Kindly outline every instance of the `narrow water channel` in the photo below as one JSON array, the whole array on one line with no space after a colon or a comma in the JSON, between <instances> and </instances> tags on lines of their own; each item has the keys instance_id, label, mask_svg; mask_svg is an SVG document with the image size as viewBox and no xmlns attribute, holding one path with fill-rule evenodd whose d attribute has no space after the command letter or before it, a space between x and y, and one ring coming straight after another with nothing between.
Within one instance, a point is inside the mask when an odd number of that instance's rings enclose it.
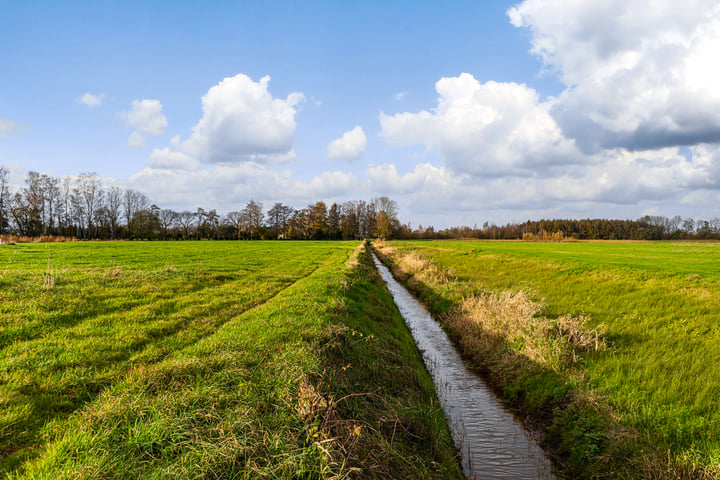
<instances>
[{"instance_id":1,"label":"narrow water channel","mask_svg":"<svg viewBox=\"0 0 720 480\"><path fill-rule=\"evenodd\" d=\"M443 330L424 307L401 285L394 279L388 269L373 255L373 259L395 302L410 329L434 382L443 409L448 419L456 445L462 453L463 469L468 478L477 480L494 479L554 479L549 461L542 450L509 409L500 402L481 377L468 369Z\"/></svg>"}]
</instances>

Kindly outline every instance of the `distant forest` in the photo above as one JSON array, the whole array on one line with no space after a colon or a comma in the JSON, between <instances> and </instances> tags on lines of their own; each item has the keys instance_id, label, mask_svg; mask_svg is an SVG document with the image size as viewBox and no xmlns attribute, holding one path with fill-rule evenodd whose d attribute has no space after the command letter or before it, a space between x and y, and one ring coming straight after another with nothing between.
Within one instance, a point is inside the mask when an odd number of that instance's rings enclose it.
<instances>
[{"instance_id":1,"label":"distant forest","mask_svg":"<svg viewBox=\"0 0 720 480\"><path fill-rule=\"evenodd\" d=\"M279 202L266 210L261 202L250 200L240 209L221 215L215 209L198 208L193 211L176 211L159 207L144 193L115 186L105 186L100 177L92 173L60 178L30 171L25 180L25 186L14 191L10 188L7 168L0 166L0 234L34 238L45 236L56 236L83 239L136 239L159 240L220 239L269 239L322 240L371 238L376 237L406 239L448 239L469 238L537 241L604 240L720 239L720 219L700 220L679 217L647 216L634 220L587 219L581 220L546 220L511 223L502 226L486 223L480 228L466 226L437 230L431 226L412 229L409 223L400 223L396 202L386 197L335 203L329 206L320 201L299 209Z\"/></svg>"},{"instance_id":2,"label":"distant forest","mask_svg":"<svg viewBox=\"0 0 720 480\"><path fill-rule=\"evenodd\" d=\"M538 241L601 240L671 240L694 239L701 240L720 239L720 219L716 218L708 220L695 220L691 218L655 216L645 216L637 220L587 219L578 220L562 219L527 221L523 223L511 223L501 226L486 223L481 227L454 227L437 231L430 227L426 229L420 228L411 232L410 238L452 239L467 238Z\"/></svg>"}]
</instances>

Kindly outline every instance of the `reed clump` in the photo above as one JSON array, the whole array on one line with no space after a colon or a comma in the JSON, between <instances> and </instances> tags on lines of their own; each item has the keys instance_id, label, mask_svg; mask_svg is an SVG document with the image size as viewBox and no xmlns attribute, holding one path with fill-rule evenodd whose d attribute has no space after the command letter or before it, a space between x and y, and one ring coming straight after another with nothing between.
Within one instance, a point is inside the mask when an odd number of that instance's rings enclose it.
<instances>
[{"instance_id":1,"label":"reed clump","mask_svg":"<svg viewBox=\"0 0 720 480\"><path fill-rule=\"evenodd\" d=\"M464 299L460 305L442 317L442 321L460 336L463 348L468 350L468 355L475 356L490 353L513 356L520 354L532 361L557 370L578 362L581 351L595 351L607 348L607 344L602 327L590 328L586 326L589 319L584 316L565 315L554 319L550 319L539 315L542 309L542 304L531 299L531 295L526 291L522 290L514 292L509 290L497 293L487 292ZM467 337L473 340L463 340Z\"/></svg>"}]
</instances>

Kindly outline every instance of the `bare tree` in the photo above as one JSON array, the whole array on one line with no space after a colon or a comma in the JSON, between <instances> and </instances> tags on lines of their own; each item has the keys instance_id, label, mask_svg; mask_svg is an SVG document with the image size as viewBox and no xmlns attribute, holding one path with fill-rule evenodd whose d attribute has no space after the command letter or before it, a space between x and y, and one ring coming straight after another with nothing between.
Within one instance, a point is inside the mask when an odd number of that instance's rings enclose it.
<instances>
[{"instance_id":1,"label":"bare tree","mask_svg":"<svg viewBox=\"0 0 720 480\"><path fill-rule=\"evenodd\" d=\"M85 213L87 234L91 235L97 210L102 207L104 199L104 193L101 178L93 173L81 174L78 180L78 188L79 194L82 200Z\"/></svg>"},{"instance_id":2,"label":"bare tree","mask_svg":"<svg viewBox=\"0 0 720 480\"><path fill-rule=\"evenodd\" d=\"M267 212L268 218L268 226L273 232L275 238L277 238L284 233L289 219L292 215L293 211L292 207L287 206L280 203L275 203L273 207Z\"/></svg>"},{"instance_id":3,"label":"bare tree","mask_svg":"<svg viewBox=\"0 0 720 480\"><path fill-rule=\"evenodd\" d=\"M245 226L247 222L246 215L244 211L232 211L227 214L226 218L228 223L232 224L235 230L235 238L241 238Z\"/></svg>"},{"instance_id":4,"label":"bare tree","mask_svg":"<svg viewBox=\"0 0 720 480\"><path fill-rule=\"evenodd\" d=\"M328 236L332 239L336 239L340 236L342 228L342 224L341 211L340 207L334 202L328 211Z\"/></svg>"},{"instance_id":5,"label":"bare tree","mask_svg":"<svg viewBox=\"0 0 720 480\"><path fill-rule=\"evenodd\" d=\"M195 213L188 211L183 211L177 214L177 221L181 228L183 236L183 239L187 240L190 236L195 219Z\"/></svg>"},{"instance_id":6,"label":"bare tree","mask_svg":"<svg viewBox=\"0 0 720 480\"><path fill-rule=\"evenodd\" d=\"M0 234L5 233L9 226L10 214L9 210L11 201L11 196L8 176L10 171L5 167L0 165Z\"/></svg>"},{"instance_id":7,"label":"bare tree","mask_svg":"<svg viewBox=\"0 0 720 480\"><path fill-rule=\"evenodd\" d=\"M29 171L25 181L26 185L22 192L22 199L16 199L16 208L21 208L21 203L23 208L23 215L28 215L34 220L39 221L43 229L45 228L45 208L42 176L37 171Z\"/></svg>"},{"instance_id":8,"label":"bare tree","mask_svg":"<svg viewBox=\"0 0 720 480\"><path fill-rule=\"evenodd\" d=\"M170 209L161 209L158 214L158 218L162 231L163 239L167 239L169 230L172 226L173 227L178 217L178 213Z\"/></svg>"},{"instance_id":9,"label":"bare tree","mask_svg":"<svg viewBox=\"0 0 720 480\"><path fill-rule=\"evenodd\" d=\"M202 208L198 208L196 215L198 237L217 238L219 229L220 221L219 223L220 218L215 209L207 210L207 211Z\"/></svg>"},{"instance_id":10,"label":"bare tree","mask_svg":"<svg viewBox=\"0 0 720 480\"><path fill-rule=\"evenodd\" d=\"M126 189L123 196L123 203L125 219L128 226L131 224L133 218L138 211L149 209L150 202L147 196L143 193L130 189Z\"/></svg>"},{"instance_id":11,"label":"bare tree","mask_svg":"<svg viewBox=\"0 0 720 480\"><path fill-rule=\"evenodd\" d=\"M249 232L250 236L254 237L263 225L264 217L263 206L261 202L257 202L252 200L244 207L243 212L247 223L245 227Z\"/></svg>"},{"instance_id":12,"label":"bare tree","mask_svg":"<svg viewBox=\"0 0 720 480\"><path fill-rule=\"evenodd\" d=\"M46 223L47 231L51 232L55 230L56 222L58 219L58 207L61 201L60 181L53 177L47 175L43 175L43 192L45 201L46 219Z\"/></svg>"},{"instance_id":13,"label":"bare tree","mask_svg":"<svg viewBox=\"0 0 720 480\"><path fill-rule=\"evenodd\" d=\"M105 197L105 205L107 212L107 218L109 226L112 239L116 238L117 232L118 222L120 218L123 204L123 189L118 186L112 186L107 191Z\"/></svg>"},{"instance_id":14,"label":"bare tree","mask_svg":"<svg viewBox=\"0 0 720 480\"><path fill-rule=\"evenodd\" d=\"M87 237L87 230L86 217L87 211L85 207L80 189L76 181L70 194L70 215L77 234Z\"/></svg>"}]
</instances>

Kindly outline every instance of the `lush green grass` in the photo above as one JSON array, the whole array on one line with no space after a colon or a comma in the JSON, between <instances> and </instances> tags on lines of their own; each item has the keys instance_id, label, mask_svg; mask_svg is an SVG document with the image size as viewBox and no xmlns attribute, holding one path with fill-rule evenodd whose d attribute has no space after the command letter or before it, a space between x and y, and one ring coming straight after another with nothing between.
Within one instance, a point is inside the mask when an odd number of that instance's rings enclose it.
<instances>
[{"instance_id":1,"label":"lush green grass","mask_svg":"<svg viewBox=\"0 0 720 480\"><path fill-rule=\"evenodd\" d=\"M421 285L416 289L438 316L449 312L465 298L483 291L525 290L545 305L539 314L550 319L566 314L589 316L589 327L604 325L611 349L584 353L580 362L565 371L536 371L518 381L509 380L503 383L507 397L530 410L535 406L550 408L567 402L568 392L582 390L592 392L611 420L629 428L627 432L601 432L608 423L594 418L569 423L567 413L554 428L556 447L564 449L579 470L591 465L589 457L612 463L605 455L621 455L610 447L625 434L631 437L634 451L624 453L638 470L625 476L663 474L663 465L647 465L648 460L659 453L681 469L667 474L667 479L683 470L704 469L706 475L715 476L720 468L720 357L720 243L561 243L485 242L392 242L391 246L400 252L417 251L436 265L451 272L454 281ZM561 444L574 436L593 440L584 443L582 452L571 452L573 445ZM637 448L649 448L655 451L654 456ZM578 425L587 420L585 427Z\"/></svg>"},{"instance_id":2,"label":"lush green grass","mask_svg":"<svg viewBox=\"0 0 720 480\"><path fill-rule=\"evenodd\" d=\"M459 474L453 447L430 381L407 330L363 252L354 251L358 243L264 242L100 243L0 246L0 379L0 472L19 478L241 478L420 477L457 478Z\"/></svg>"}]
</instances>

